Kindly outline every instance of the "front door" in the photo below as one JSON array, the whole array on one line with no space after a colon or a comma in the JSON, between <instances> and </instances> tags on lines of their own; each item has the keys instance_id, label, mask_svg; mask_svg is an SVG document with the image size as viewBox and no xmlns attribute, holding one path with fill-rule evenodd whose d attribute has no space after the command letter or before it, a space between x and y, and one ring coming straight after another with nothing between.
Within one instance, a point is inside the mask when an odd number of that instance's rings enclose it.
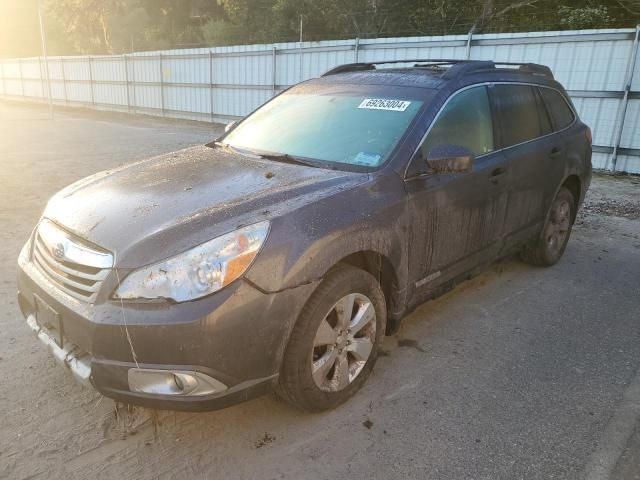
<instances>
[{"instance_id":1,"label":"front door","mask_svg":"<svg viewBox=\"0 0 640 480\"><path fill-rule=\"evenodd\" d=\"M493 260L499 248L499 241L502 237L510 173L503 154L496 150L492 115L486 86L482 85L463 89L450 97L428 131L410 166L405 184L407 189L411 224L409 228L409 276L415 301L419 301L440 285L463 274L475 266ZM456 145L466 147L476 155L472 172L465 173L432 173L426 167L426 159L430 150L437 145Z\"/></svg>"}]
</instances>

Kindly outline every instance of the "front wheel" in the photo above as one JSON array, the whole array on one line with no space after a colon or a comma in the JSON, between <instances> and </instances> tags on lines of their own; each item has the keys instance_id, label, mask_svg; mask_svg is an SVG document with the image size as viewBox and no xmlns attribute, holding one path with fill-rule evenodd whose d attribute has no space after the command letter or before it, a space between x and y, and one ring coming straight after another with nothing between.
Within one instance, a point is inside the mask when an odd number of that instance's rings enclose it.
<instances>
[{"instance_id":1,"label":"front wheel","mask_svg":"<svg viewBox=\"0 0 640 480\"><path fill-rule=\"evenodd\" d=\"M563 254L571 234L572 222L575 215L576 201L570 191L563 186L558 192L551 206L548 217L541 234L532 244L525 247L521 253L521 258L526 262L534 265L543 266L549 266L553 265L560 259Z\"/></svg>"},{"instance_id":2,"label":"front wheel","mask_svg":"<svg viewBox=\"0 0 640 480\"><path fill-rule=\"evenodd\" d=\"M306 411L319 411L334 408L344 402L362 387L376 362L379 347L384 335L386 323L386 306L384 296L376 279L368 272L349 266L339 266L326 277L307 303L293 331L285 353L277 388L277 393L290 403Z\"/></svg>"}]
</instances>

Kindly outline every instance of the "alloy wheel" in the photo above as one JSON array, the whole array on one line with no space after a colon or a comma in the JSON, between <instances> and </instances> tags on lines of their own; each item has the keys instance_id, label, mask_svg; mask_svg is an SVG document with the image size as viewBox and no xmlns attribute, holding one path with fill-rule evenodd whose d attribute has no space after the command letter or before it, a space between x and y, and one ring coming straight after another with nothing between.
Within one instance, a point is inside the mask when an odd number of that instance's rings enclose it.
<instances>
[{"instance_id":1,"label":"alloy wheel","mask_svg":"<svg viewBox=\"0 0 640 480\"><path fill-rule=\"evenodd\" d=\"M334 392L342 390L355 380L364 367L372 352L376 336L376 316L375 309L370 299L364 295L357 293L351 293L338 300L320 323L314 339L311 363L312 377L317 387L323 391Z\"/></svg>"},{"instance_id":2,"label":"alloy wheel","mask_svg":"<svg viewBox=\"0 0 640 480\"><path fill-rule=\"evenodd\" d=\"M546 240L549 252L553 255L558 255L564 244L570 228L571 218L571 208L569 202L566 200L560 200L555 203L550 215L549 221L545 230L545 240Z\"/></svg>"}]
</instances>

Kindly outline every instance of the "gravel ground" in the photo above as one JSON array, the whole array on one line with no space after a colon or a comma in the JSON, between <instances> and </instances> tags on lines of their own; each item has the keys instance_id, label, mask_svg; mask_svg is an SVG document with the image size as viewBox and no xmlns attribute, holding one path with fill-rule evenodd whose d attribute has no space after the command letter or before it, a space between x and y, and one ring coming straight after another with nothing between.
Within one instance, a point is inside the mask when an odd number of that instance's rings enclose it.
<instances>
[{"instance_id":1,"label":"gravel ground","mask_svg":"<svg viewBox=\"0 0 640 480\"><path fill-rule=\"evenodd\" d=\"M120 405L76 384L32 336L20 316L15 299L15 265L18 252L52 193L80 177L130 161L208 141L220 130L208 125L115 115L64 111L49 122L44 108L0 103L0 329L0 412L0 478L217 478L304 479L328 478L504 479L599 478L637 479L640 466L638 371L640 364L640 184L639 178L596 176L563 260L551 269L532 268L509 258L439 299L425 304L408 317L397 335L386 338L383 355L366 387L348 403L332 412L310 415L299 413L270 395L225 410L199 414L160 412Z\"/></svg>"},{"instance_id":2,"label":"gravel ground","mask_svg":"<svg viewBox=\"0 0 640 480\"><path fill-rule=\"evenodd\" d=\"M640 219L640 176L623 177L609 176L601 176L598 180L598 186L603 188L595 188L585 200L580 216L582 220L589 216L596 215L613 216L636 220Z\"/></svg>"}]
</instances>

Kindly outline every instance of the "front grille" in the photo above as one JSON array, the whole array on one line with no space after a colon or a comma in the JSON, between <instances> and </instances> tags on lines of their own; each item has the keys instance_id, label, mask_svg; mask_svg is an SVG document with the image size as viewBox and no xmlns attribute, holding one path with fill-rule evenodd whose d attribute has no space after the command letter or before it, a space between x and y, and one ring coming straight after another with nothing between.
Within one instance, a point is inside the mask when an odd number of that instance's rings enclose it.
<instances>
[{"instance_id":1,"label":"front grille","mask_svg":"<svg viewBox=\"0 0 640 480\"><path fill-rule=\"evenodd\" d=\"M41 224L35 234L33 245L33 261L49 281L65 293L77 299L88 302L94 302L102 283L108 274L112 266L113 257L108 252L98 251L58 227L54 224L45 220Z\"/></svg>"}]
</instances>

